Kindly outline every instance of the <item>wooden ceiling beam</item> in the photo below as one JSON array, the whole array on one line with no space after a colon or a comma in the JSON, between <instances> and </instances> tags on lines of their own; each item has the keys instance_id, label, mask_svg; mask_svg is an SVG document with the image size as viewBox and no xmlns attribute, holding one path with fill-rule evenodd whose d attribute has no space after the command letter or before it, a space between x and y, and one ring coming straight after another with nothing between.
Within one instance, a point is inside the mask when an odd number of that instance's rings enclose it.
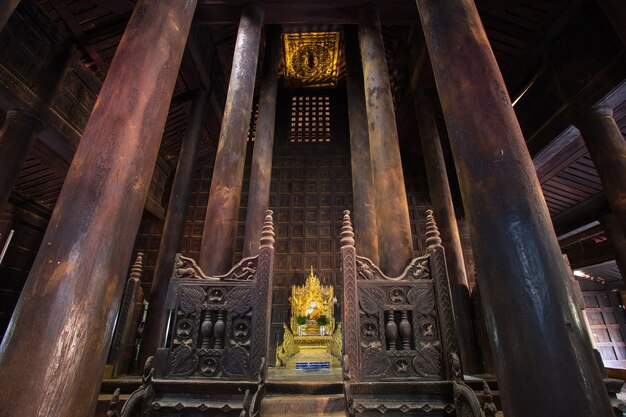
<instances>
[{"instance_id":1,"label":"wooden ceiling beam","mask_svg":"<svg viewBox=\"0 0 626 417\"><path fill-rule=\"evenodd\" d=\"M134 2L127 0L90 0L95 4L117 14L125 14L130 11L134 10Z\"/></svg>"},{"instance_id":2,"label":"wooden ceiling beam","mask_svg":"<svg viewBox=\"0 0 626 417\"><path fill-rule=\"evenodd\" d=\"M85 50L94 62L103 73L106 73L108 67L95 49L89 42L82 29L71 12L67 8L65 4L62 0L50 0L51 5L59 15L72 33L77 39L79 43Z\"/></svg>"},{"instance_id":3,"label":"wooden ceiling beam","mask_svg":"<svg viewBox=\"0 0 626 417\"><path fill-rule=\"evenodd\" d=\"M264 24L271 24L354 24L358 23L358 10L366 2L342 1L335 1L330 6L328 2L314 1L287 5L279 2L266 3L262 6L265 13ZM213 2L201 1L194 17L194 23L215 24L223 24L238 23L244 2ZM407 1L398 2L394 1L388 3L378 1L385 6L379 9L381 25L419 25L419 18L415 2Z\"/></svg>"}]
</instances>

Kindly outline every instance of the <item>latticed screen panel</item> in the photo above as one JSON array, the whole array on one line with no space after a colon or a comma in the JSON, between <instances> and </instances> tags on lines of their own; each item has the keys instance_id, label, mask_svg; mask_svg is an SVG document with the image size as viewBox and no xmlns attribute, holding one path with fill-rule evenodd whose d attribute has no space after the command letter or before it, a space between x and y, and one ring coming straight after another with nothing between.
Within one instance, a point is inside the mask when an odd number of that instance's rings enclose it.
<instances>
[{"instance_id":1,"label":"latticed screen panel","mask_svg":"<svg viewBox=\"0 0 626 417\"><path fill-rule=\"evenodd\" d=\"M331 98L327 95L313 96L315 95L294 95L291 100L291 112L289 136L289 141L293 143L304 142L331 142Z\"/></svg>"},{"instance_id":2,"label":"latticed screen panel","mask_svg":"<svg viewBox=\"0 0 626 417\"><path fill-rule=\"evenodd\" d=\"M285 156L275 157L272 172L272 181L270 197L270 206L274 211L274 217L276 232L276 255L274 267L274 284L270 348L275 349L277 342L282 341L283 323L289 323L290 306L288 301L291 285L303 285L312 265L324 285L333 284L338 301L335 316L340 317L342 286L340 270L339 243L343 210L352 208L352 191L349 155L333 156L325 155L311 158L301 157L297 158ZM268 354L273 364L274 350Z\"/></svg>"}]
</instances>

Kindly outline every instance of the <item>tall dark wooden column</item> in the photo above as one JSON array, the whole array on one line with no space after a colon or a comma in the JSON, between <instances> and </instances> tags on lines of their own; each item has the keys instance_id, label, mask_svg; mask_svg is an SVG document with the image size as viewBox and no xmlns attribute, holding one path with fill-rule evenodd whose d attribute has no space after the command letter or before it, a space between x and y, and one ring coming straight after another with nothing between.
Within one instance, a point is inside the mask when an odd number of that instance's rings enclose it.
<instances>
[{"instance_id":1,"label":"tall dark wooden column","mask_svg":"<svg viewBox=\"0 0 626 417\"><path fill-rule=\"evenodd\" d=\"M35 85L34 91L38 98L34 106L30 109L12 109L7 114L7 119L0 132L0 181L0 213L8 200L15 184L22 166L34 144L39 133L45 126L43 119L59 88L66 73L69 69L73 54L73 50L64 44L58 46L56 51L50 61L42 69Z\"/></svg>"},{"instance_id":2,"label":"tall dark wooden column","mask_svg":"<svg viewBox=\"0 0 626 417\"><path fill-rule=\"evenodd\" d=\"M624 233L626 234L626 141L615 121L612 109L605 107L595 107L584 113L575 123L582 135L586 146L597 170L612 211L620 224Z\"/></svg>"},{"instance_id":3,"label":"tall dark wooden column","mask_svg":"<svg viewBox=\"0 0 626 417\"><path fill-rule=\"evenodd\" d=\"M416 99L417 119L430 193L431 201L445 250L446 260L449 276L461 357L464 373L481 373L481 363L473 323L472 306L461 241L450 188L437 124L434 116L432 98L424 94L420 94Z\"/></svg>"},{"instance_id":4,"label":"tall dark wooden column","mask_svg":"<svg viewBox=\"0 0 626 417\"><path fill-rule=\"evenodd\" d=\"M5 123L0 131L0 165L2 168L0 171L0 213L3 209L10 196L18 177L20 170L30 151L43 124L40 118L30 110L12 109L7 112Z\"/></svg>"},{"instance_id":5,"label":"tall dark wooden column","mask_svg":"<svg viewBox=\"0 0 626 417\"><path fill-rule=\"evenodd\" d=\"M376 216L381 270L389 275L399 275L413 256L413 247L406 193L399 147L396 121L381 29L377 10L372 6L367 5L361 10L359 30L359 40L362 59L372 167L372 173L376 198Z\"/></svg>"},{"instance_id":6,"label":"tall dark wooden column","mask_svg":"<svg viewBox=\"0 0 626 417\"><path fill-rule=\"evenodd\" d=\"M613 252L618 269L620 272L624 281L626 281L626 236L621 226L614 215L611 213L601 217L599 220L601 223L607 236L609 244L613 250Z\"/></svg>"},{"instance_id":7,"label":"tall dark wooden column","mask_svg":"<svg viewBox=\"0 0 626 417\"><path fill-rule=\"evenodd\" d=\"M451 0L447 1L417 0L419 11L459 177L465 210L468 217L476 263L480 278L482 299L494 354L503 410L506 417L536 416L610 417L613 412L590 345L584 335L584 328L565 284L567 273L536 174L502 78L474 3L470 0Z\"/></svg>"},{"instance_id":8,"label":"tall dark wooden column","mask_svg":"<svg viewBox=\"0 0 626 417\"><path fill-rule=\"evenodd\" d=\"M254 144L248 198L243 257L257 256L259 248L259 237L264 223L265 211L269 209L269 198L271 179L273 147L275 131L277 87L278 81L278 69L280 61L280 26L270 26L266 33L266 45L259 101L259 111L256 126L256 136Z\"/></svg>"},{"instance_id":9,"label":"tall dark wooden column","mask_svg":"<svg viewBox=\"0 0 626 417\"><path fill-rule=\"evenodd\" d=\"M78 417L93 416L116 314L157 155L171 97L195 7L196 1L174 2L139 0L136 5L111 65L77 150L38 253L0 349L0 380L6 382L0 390L0 408L4 417Z\"/></svg>"},{"instance_id":10,"label":"tall dark wooden column","mask_svg":"<svg viewBox=\"0 0 626 417\"><path fill-rule=\"evenodd\" d=\"M2 31L6 25L6 24L10 18L20 2L20 0L4 0L0 6L0 31Z\"/></svg>"},{"instance_id":11,"label":"tall dark wooden column","mask_svg":"<svg viewBox=\"0 0 626 417\"><path fill-rule=\"evenodd\" d=\"M597 0L608 19L611 23L624 44L626 46L626 3L622 0Z\"/></svg>"},{"instance_id":12,"label":"tall dark wooden column","mask_svg":"<svg viewBox=\"0 0 626 417\"><path fill-rule=\"evenodd\" d=\"M257 5L249 5L243 10L239 26L226 102L219 141L212 178L201 246L199 263L202 269L210 275L225 273L233 264L234 248L244 170L247 135L250 120L263 17L263 11Z\"/></svg>"},{"instance_id":13,"label":"tall dark wooden column","mask_svg":"<svg viewBox=\"0 0 626 417\"><path fill-rule=\"evenodd\" d=\"M169 283L174 267L175 256L180 247L184 232L186 211L193 177L194 167L197 151L201 136L201 132L207 101L207 93L203 90L199 90L195 94L187 128L183 139L170 195L169 203L152 281L147 318L140 349L139 360L140 368L144 364L146 359L155 353L165 337L167 321L167 312L165 304Z\"/></svg>"},{"instance_id":14,"label":"tall dark wooden column","mask_svg":"<svg viewBox=\"0 0 626 417\"><path fill-rule=\"evenodd\" d=\"M360 255L370 258L374 263L380 264L375 204L375 193L372 175L372 164L370 156L370 147L367 114L365 102L361 57L359 52L358 33L355 27L347 26L345 32L346 85L347 89L349 122L350 132L350 148L352 175L354 219L356 237L358 241L357 248Z\"/></svg>"}]
</instances>

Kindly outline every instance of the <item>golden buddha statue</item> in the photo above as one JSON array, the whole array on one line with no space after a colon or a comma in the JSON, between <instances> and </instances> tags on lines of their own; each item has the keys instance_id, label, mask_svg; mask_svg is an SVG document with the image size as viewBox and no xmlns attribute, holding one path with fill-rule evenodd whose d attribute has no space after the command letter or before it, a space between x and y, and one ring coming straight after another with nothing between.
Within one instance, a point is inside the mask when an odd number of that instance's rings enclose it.
<instances>
[{"instance_id":1,"label":"golden buddha statue","mask_svg":"<svg viewBox=\"0 0 626 417\"><path fill-rule=\"evenodd\" d=\"M342 344L341 328L340 323L336 325L333 313L335 301L333 285L322 285L311 267L310 274L307 278L304 286L293 285L289 301L291 305L291 315L289 327L285 325L283 343L277 347L276 358L276 365L299 369L299 365L313 366L317 364L323 364L327 367L340 367Z\"/></svg>"},{"instance_id":2,"label":"golden buddha statue","mask_svg":"<svg viewBox=\"0 0 626 417\"><path fill-rule=\"evenodd\" d=\"M321 317L325 315L329 322L325 329L328 334L332 334L335 326L335 320L333 314L335 299L333 286L327 285L321 285L319 278L314 273L312 265L310 274L307 278L304 286L292 285L290 301L292 314L291 313L290 328L294 334L299 334L298 321L298 317L306 317L307 321L304 331L305 334L320 334L320 328L316 321Z\"/></svg>"}]
</instances>

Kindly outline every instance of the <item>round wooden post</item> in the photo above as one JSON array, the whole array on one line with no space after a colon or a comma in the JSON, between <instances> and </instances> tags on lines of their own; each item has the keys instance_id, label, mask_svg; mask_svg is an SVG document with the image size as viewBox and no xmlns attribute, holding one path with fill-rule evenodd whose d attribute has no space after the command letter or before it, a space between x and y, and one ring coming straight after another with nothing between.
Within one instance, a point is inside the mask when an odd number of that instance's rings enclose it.
<instances>
[{"instance_id":1,"label":"round wooden post","mask_svg":"<svg viewBox=\"0 0 626 417\"><path fill-rule=\"evenodd\" d=\"M584 417L612 417L613 411L591 348L584 334L584 326L566 287L567 273L536 174L502 78L474 3L470 0L451 0L447 1L417 0L418 7L454 156L480 278L484 309L496 363L496 371L504 414L509 417L533 416L552 417L556 415Z\"/></svg>"},{"instance_id":2,"label":"round wooden post","mask_svg":"<svg viewBox=\"0 0 626 417\"><path fill-rule=\"evenodd\" d=\"M59 88L67 71L71 68L71 63L76 51L64 44L58 46L51 59L42 69L37 79L34 89L38 99L31 109L13 109L8 111L5 124L0 132L0 180L0 213L8 200L16 182L21 168L34 144L39 133L45 126L44 117Z\"/></svg>"},{"instance_id":3,"label":"round wooden post","mask_svg":"<svg viewBox=\"0 0 626 417\"><path fill-rule=\"evenodd\" d=\"M139 370L143 365L148 357L154 355L158 347L165 337L167 321L167 313L165 305L170 279L173 271L176 254L180 247L184 232L185 218L194 170L194 164L201 135L202 124L204 117L207 100L207 94L203 89L195 93L192 106L190 117L182 143L176 170L171 190L170 197L150 292L149 305L139 356Z\"/></svg>"},{"instance_id":4,"label":"round wooden post","mask_svg":"<svg viewBox=\"0 0 626 417\"><path fill-rule=\"evenodd\" d=\"M626 142L614 118L612 109L605 107L595 107L586 112L574 123L582 135L586 146L597 170L613 213L621 225L623 231L626 235Z\"/></svg>"},{"instance_id":5,"label":"round wooden post","mask_svg":"<svg viewBox=\"0 0 626 417\"><path fill-rule=\"evenodd\" d=\"M606 16L613 26L616 32L626 46L626 3L622 0L597 0L604 12Z\"/></svg>"},{"instance_id":6,"label":"round wooden post","mask_svg":"<svg viewBox=\"0 0 626 417\"><path fill-rule=\"evenodd\" d=\"M359 51L358 34L355 28L346 27L345 47L346 61L346 79L350 134L350 148L352 175L354 219L359 254L372 260L375 264L379 264L379 254L375 202L374 182L372 176L372 164L370 156L370 148L367 115L365 104L362 67Z\"/></svg>"},{"instance_id":7,"label":"round wooden post","mask_svg":"<svg viewBox=\"0 0 626 417\"><path fill-rule=\"evenodd\" d=\"M368 5L361 10L359 30L359 38L362 60L372 165L372 173L376 198L376 215L381 269L387 274L393 276L399 275L413 256L413 247L407 199L402 168L395 115L382 35L378 14L374 6Z\"/></svg>"},{"instance_id":8,"label":"round wooden post","mask_svg":"<svg viewBox=\"0 0 626 417\"><path fill-rule=\"evenodd\" d=\"M94 413L117 310L158 151L171 97L196 4L194 0L175 2L140 0L136 5L111 65L75 155L48 227L0 349L0 407L4 417L84 417Z\"/></svg>"},{"instance_id":9,"label":"round wooden post","mask_svg":"<svg viewBox=\"0 0 626 417\"><path fill-rule=\"evenodd\" d=\"M450 289L453 299L456 326L458 335L460 352L464 373L481 373L481 363L473 325L473 315L468 282L459 231L446 169L445 162L437 125L433 112L431 96L421 95L416 100L417 119L431 200L445 250Z\"/></svg>"},{"instance_id":10,"label":"round wooden post","mask_svg":"<svg viewBox=\"0 0 626 417\"><path fill-rule=\"evenodd\" d=\"M248 198L246 224L243 257L257 256L259 248L259 237L264 223L265 211L269 209L269 199L271 179L273 148L275 129L277 88L278 80L278 69L280 61L280 27L271 26L266 33L266 46L264 60L263 73L260 90L259 109L256 127L256 136L254 144Z\"/></svg>"},{"instance_id":11,"label":"round wooden post","mask_svg":"<svg viewBox=\"0 0 626 417\"><path fill-rule=\"evenodd\" d=\"M0 171L0 213L8 200L16 182L22 166L43 124L41 120L31 111L27 110L13 109L7 112L5 123L0 131L0 165L2 168Z\"/></svg>"},{"instance_id":12,"label":"round wooden post","mask_svg":"<svg viewBox=\"0 0 626 417\"><path fill-rule=\"evenodd\" d=\"M10 18L20 2L20 0L4 0L0 6L0 31L2 31L6 25L6 24Z\"/></svg>"},{"instance_id":13,"label":"round wooden post","mask_svg":"<svg viewBox=\"0 0 626 417\"><path fill-rule=\"evenodd\" d=\"M614 255L616 264L622 276L622 280L626 281L626 235L614 214L610 213L599 218L606 234Z\"/></svg>"},{"instance_id":14,"label":"round wooden post","mask_svg":"<svg viewBox=\"0 0 626 417\"><path fill-rule=\"evenodd\" d=\"M240 21L219 142L215 160L205 220L200 253L199 265L209 276L227 272L231 267L233 262L236 231L239 215L239 209L245 159L247 137L253 98L259 47L262 28L263 12L258 6L251 4L243 10Z\"/></svg>"}]
</instances>

